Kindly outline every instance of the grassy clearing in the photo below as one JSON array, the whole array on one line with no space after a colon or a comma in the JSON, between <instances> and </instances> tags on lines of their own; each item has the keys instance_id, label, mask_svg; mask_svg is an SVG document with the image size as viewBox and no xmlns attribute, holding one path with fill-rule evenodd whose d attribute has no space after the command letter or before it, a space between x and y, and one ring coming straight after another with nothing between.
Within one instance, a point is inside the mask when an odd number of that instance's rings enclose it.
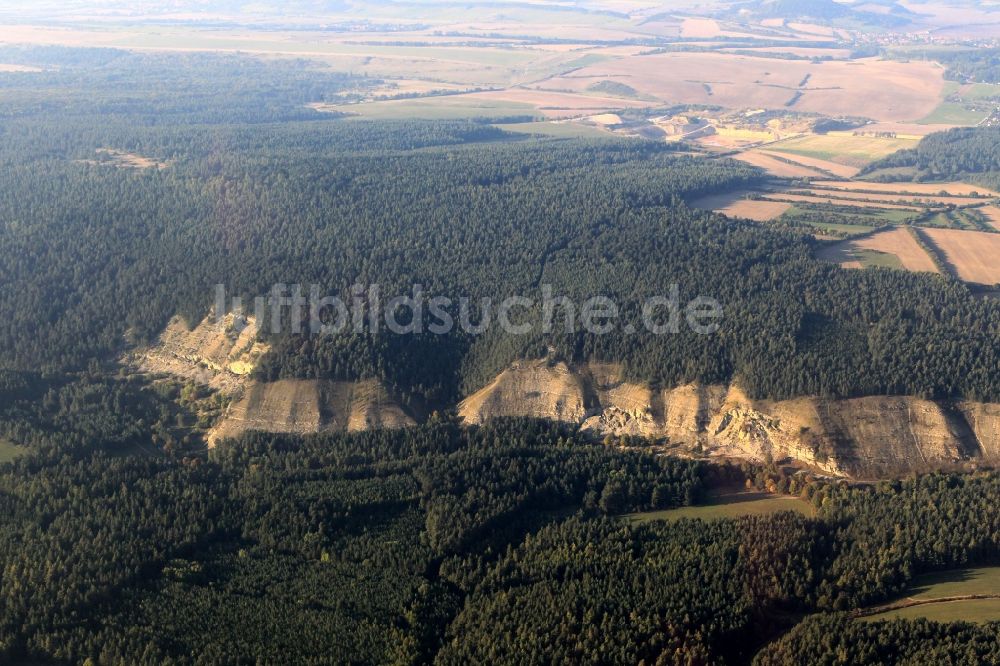
<instances>
[{"instance_id":1,"label":"grassy clearing","mask_svg":"<svg viewBox=\"0 0 1000 666\"><path fill-rule=\"evenodd\" d=\"M928 600L969 595L1000 595L1000 567L984 567L942 572L918 577L909 589L910 594L904 599ZM980 622L1000 620L1000 599L969 599L917 605L889 610L862 618L866 621L925 618L933 621L946 622L963 621Z\"/></svg>"},{"instance_id":2,"label":"grassy clearing","mask_svg":"<svg viewBox=\"0 0 1000 666\"><path fill-rule=\"evenodd\" d=\"M911 212L902 210L886 210L879 213L876 217L880 219L895 223L902 223L914 216Z\"/></svg>"},{"instance_id":3,"label":"grassy clearing","mask_svg":"<svg viewBox=\"0 0 1000 666\"><path fill-rule=\"evenodd\" d=\"M902 262L896 255L869 249L862 249L854 251L853 255L860 264L862 268L878 267L898 269L904 269Z\"/></svg>"},{"instance_id":4,"label":"grassy clearing","mask_svg":"<svg viewBox=\"0 0 1000 666\"><path fill-rule=\"evenodd\" d=\"M927 604L897 609L875 615L861 618L865 621L875 621L901 619L916 619L920 618L943 623L962 621L977 622L984 622L1000 620L1000 599L972 599L966 600Z\"/></svg>"},{"instance_id":5,"label":"grassy clearing","mask_svg":"<svg viewBox=\"0 0 1000 666\"><path fill-rule=\"evenodd\" d=\"M975 83L960 87L956 90L962 98L980 100L1000 96L1000 85L984 83Z\"/></svg>"},{"instance_id":6,"label":"grassy clearing","mask_svg":"<svg viewBox=\"0 0 1000 666\"><path fill-rule=\"evenodd\" d=\"M794 224L810 226L820 231L851 236L867 233L873 231L877 225L868 225L848 223L835 223L810 219L811 211L792 205L781 218L782 221ZM856 219L868 219L875 220L875 216L856 216Z\"/></svg>"},{"instance_id":7,"label":"grassy clearing","mask_svg":"<svg viewBox=\"0 0 1000 666\"><path fill-rule=\"evenodd\" d=\"M995 594L1000 595L1000 567L981 567L975 568L938 572L917 577L909 588L909 597L917 599L931 599L943 597L978 594Z\"/></svg>"},{"instance_id":8,"label":"grassy clearing","mask_svg":"<svg viewBox=\"0 0 1000 666\"><path fill-rule=\"evenodd\" d=\"M815 515L815 510L809 503L795 497L752 492L741 492L710 497L705 505L630 514L624 516L630 523L635 524L661 520L674 521L687 518L692 519L712 520L736 518L751 515L769 515L785 511L793 511L809 516Z\"/></svg>"},{"instance_id":9,"label":"grassy clearing","mask_svg":"<svg viewBox=\"0 0 1000 666\"><path fill-rule=\"evenodd\" d=\"M860 225L826 223L814 221L795 219L791 220L798 224L804 224L821 231L831 232L845 234L849 237L866 233L873 231L876 227Z\"/></svg>"},{"instance_id":10,"label":"grassy clearing","mask_svg":"<svg viewBox=\"0 0 1000 666\"><path fill-rule=\"evenodd\" d=\"M29 449L4 439L0 439L0 463L9 462L26 453Z\"/></svg>"},{"instance_id":11,"label":"grassy clearing","mask_svg":"<svg viewBox=\"0 0 1000 666\"><path fill-rule=\"evenodd\" d=\"M937 272L937 268L930 256L915 240L908 229L890 226L875 234L855 239L851 239L821 248L816 254L817 258L839 264L846 268L865 268L871 266L878 266L904 269L916 272ZM891 255L894 260L881 255Z\"/></svg>"}]
</instances>

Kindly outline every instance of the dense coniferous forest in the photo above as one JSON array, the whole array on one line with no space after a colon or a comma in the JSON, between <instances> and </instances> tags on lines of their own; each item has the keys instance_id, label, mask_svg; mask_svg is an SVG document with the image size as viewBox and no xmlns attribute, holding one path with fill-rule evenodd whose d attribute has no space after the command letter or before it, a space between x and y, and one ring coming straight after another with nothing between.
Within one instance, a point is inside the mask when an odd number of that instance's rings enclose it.
<instances>
[{"instance_id":1,"label":"dense coniferous forest","mask_svg":"<svg viewBox=\"0 0 1000 666\"><path fill-rule=\"evenodd\" d=\"M380 377L399 393L442 406L481 386L512 360L553 349L567 358L621 361L632 378L672 385L687 381L725 382L735 377L755 396L898 394L1000 398L996 368L1000 351L1000 306L973 298L962 285L927 276L883 271L847 272L814 260L809 237L691 210L686 200L757 181L761 172L742 163L673 155L677 147L646 141L533 140L478 122L381 122L325 116L303 106L305 100L331 97L363 82L335 75L232 57L192 56L181 61L100 51L87 56L99 66L41 73L42 80L74 102L49 114L33 80L22 74L1 74L6 112L0 126L0 266L9 287L0 294L0 368L54 372L77 370L153 339L177 312L194 324L208 312L218 283L248 303L277 283L317 284L322 294L347 296L352 285L378 283L386 299L421 285L425 294L498 301L513 294L540 300L542 284L578 303L596 294L613 298L620 308L619 329L634 326L636 335L566 334L558 324L550 334L510 335L491 325L484 334L397 336L385 332L317 337L273 335L273 352L259 367L259 377ZM719 334L645 335L639 312L644 298L669 295L675 283L681 305L700 295L717 299L725 314ZM139 101L155 86L174 91L181 71L194 82L170 101L178 108L170 123ZM158 164L148 168L124 168L105 149L137 154ZM237 82L208 97L203 88L220 76ZM541 320L537 307L525 316Z\"/></svg>"},{"instance_id":2,"label":"dense coniferous forest","mask_svg":"<svg viewBox=\"0 0 1000 666\"><path fill-rule=\"evenodd\" d=\"M168 454L136 446L151 439L156 403L176 417L177 402L151 387L122 398L115 384L79 377L55 391L58 404L46 412L60 430L12 406L0 413L5 429L15 420L35 429L35 451L0 467L0 595L0 654L6 663L28 660L62 663L129 664L266 662L339 663L346 653L355 663L413 663L737 663L798 664L810 649L822 654L908 655L932 644L939 655L961 648L989 657L995 628L895 622L887 633L837 613L897 597L920 572L998 561L1000 524L992 508L1000 498L1000 475L936 475L857 488L768 469L679 460L590 443L571 430L548 423L512 420L469 429L438 417L415 429L301 437L253 434L223 443L206 458L178 450ZM817 519L790 513L728 520L630 523L621 514L699 503L708 491L746 481L800 494L819 510ZM842 644L828 642L832 626ZM809 617L781 638L803 614ZM886 639L899 636L898 652Z\"/></svg>"},{"instance_id":3,"label":"dense coniferous forest","mask_svg":"<svg viewBox=\"0 0 1000 666\"><path fill-rule=\"evenodd\" d=\"M246 434L205 452L198 436L220 399L193 385L136 377L114 363L122 350L151 341L178 312L194 323L208 312L217 282L247 299L280 282L316 283L329 295L374 282L391 296L420 283L428 294L473 297L538 296L541 284L578 301L599 293L619 302L622 322L637 323L641 301L677 286L681 303L702 294L719 300L727 314L717 335L503 334L299 336L265 330L273 348L257 370L259 377L381 378L413 399L448 405L518 357L548 353L623 362L630 376L664 384L737 379L754 395L902 393L1000 399L1000 308L952 280L880 270L849 272L814 261L810 237L696 211L687 205L694 197L755 183L762 173L741 163L677 155L678 148L644 141L538 139L503 131L483 121L379 122L315 112L307 103L350 99L367 81L298 64L218 56L171 58L103 50L9 49L1 61L51 66L38 74L0 73L0 451L17 442L20 456L0 464L0 662L117 665L266 663L523 664L801 664L816 658L831 663L995 659L996 625L862 624L847 613L896 597L922 572L1000 561L1000 474L932 475L860 487L768 467L666 457L640 443L597 445L567 426L507 419L467 429L445 411L412 428L309 436ZM634 523L625 514L693 505L734 486L777 489L811 502L817 514ZM139 168L122 162L123 152L150 160Z\"/></svg>"},{"instance_id":4,"label":"dense coniferous forest","mask_svg":"<svg viewBox=\"0 0 1000 666\"><path fill-rule=\"evenodd\" d=\"M1000 83L1000 51L994 48L976 48L934 53L932 58L946 66L945 78L963 83Z\"/></svg>"},{"instance_id":5,"label":"dense coniferous forest","mask_svg":"<svg viewBox=\"0 0 1000 666\"><path fill-rule=\"evenodd\" d=\"M926 181L960 179L995 189L1000 182L1000 127L979 127L974 128L957 128L932 134L922 139L916 148L900 151L873 163L864 169L864 173L871 173L883 168L894 169L904 168L914 170L910 177L916 181ZM907 177L906 172L895 172L898 179Z\"/></svg>"}]
</instances>

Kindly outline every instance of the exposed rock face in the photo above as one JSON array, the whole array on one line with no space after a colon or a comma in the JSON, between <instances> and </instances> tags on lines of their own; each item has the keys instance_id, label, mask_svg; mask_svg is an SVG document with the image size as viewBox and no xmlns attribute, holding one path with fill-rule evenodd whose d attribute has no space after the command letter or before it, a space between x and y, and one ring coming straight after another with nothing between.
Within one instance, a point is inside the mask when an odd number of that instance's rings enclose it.
<instances>
[{"instance_id":1,"label":"exposed rock face","mask_svg":"<svg viewBox=\"0 0 1000 666\"><path fill-rule=\"evenodd\" d=\"M343 430L355 431L378 427L402 427L416 424L389 395L383 386L374 380L355 382L337 382L321 380L298 380L291 379L268 383L249 383L220 422L209 434L208 441L211 447L220 439L236 436L248 430L304 434Z\"/></svg>"},{"instance_id":2,"label":"exposed rock face","mask_svg":"<svg viewBox=\"0 0 1000 666\"><path fill-rule=\"evenodd\" d=\"M459 409L469 423L479 423L496 416L525 416L571 422L581 422L588 413L588 408L583 378L562 362L550 362L546 360L517 362L503 372L489 385L463 401Z\"/></svg>"},{"instance_id":3,"label":"exposed rock face","mask_svg":"<svg viewBox=\"0 0 1000 666\"><path fill-rule=\"evenodd\" d=\"M959 404L959 409L970 427L980 447L983 457L992 460L1000 460L1000 405L996 404L964 402Z\"/></svg>"},{"instance_id":4,"label":"exposed rock face","mask_svg":"<svg viewBox=\"0 0 1000 666\"><path fill-rule=\"evenodd\" d=\"M190 331L181 317L173 317L153 347L130 355L124 361L139 368L143 372L168 374L207 385L214 389L229 393L237 391L245 384L259 357L268 350L268 346L257 340L258 327L254 318L229 313L220 322L211 314Z\"/></svg>"},{"instance_id":5,"label":"exposed rock face","mask_svg":"<svg viewBox=\"0 0 1000 666\"><path fill-rule=\"evenodd\" d=\"M145 372L170 375L202 384L231 396L233 401L224 417L207 436L210 447L222 438L233 437L249 429L269 432L316 433L331 430L360 430L378 427L402 427L415 423L378 381L341 382L291 379L268 383L252 381L250 376L258 360L269 348L257 339L258 328L255 319L229 313L219 322L211 314L190 331L179 316L172 319L153 347L130 354L123 361Z\"/></svg>"},{"instance_id":6,"label":"exposed rock face","mask_svg":"<svg viewBox=\"0 0 1000 666\"><path fill-rule=\"evenodd\" d=\"M458 414L468 423L479 423L498 416L532 416L576 423L597 436L639 435L702 448L708 452L765 461L790 458L828 473L863 478L875 478L966 463L1000 463L1000 405L967 402L954 404L897 396L882 396L843 400L809 397L783 401L750 400L738 387L689 385L660 391L623 381L617 366L594 364L572 368L563 362L523 361L506 370L496 380L461 403Z\"/></svg>"}]
</instances>

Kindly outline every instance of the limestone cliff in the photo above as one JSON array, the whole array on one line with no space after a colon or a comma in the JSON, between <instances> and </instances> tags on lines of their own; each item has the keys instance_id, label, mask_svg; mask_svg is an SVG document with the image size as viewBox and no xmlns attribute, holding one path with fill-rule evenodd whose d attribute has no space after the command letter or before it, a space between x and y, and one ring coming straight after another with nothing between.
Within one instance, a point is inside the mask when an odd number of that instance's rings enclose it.
<instances>
[{"instance_id":1,"label":"limestone cliff","mask_svg":"<svg viewBox=\"0 0 1000 666\"><path fill-rule=\"evenodd\" d=\"M253 317L228 314L219 321L212 314L190 330L181 318L174 317L152 347L128 354L122 361L144 372L160 375L164 374L205 385L230 397L232 401L223 417L207 436L210 447L221 438L235 436L247 430L298 433L315 433L333 430L360 430L377 427L402 427L415 423L381 383L373 380L353 382L287 379L271 383L256 382L250 377L260 357L269 347L257 339L258 328Z\"/></svg>"},{"instance_id":2,"label":"limestone cliff","mask_svg":"<svg viewBox=\"0 0 1000 666\"><path fill-rule=\"evenodd\" d=\"M1000 405L969 402L954 404L900 396L880 396L841 400L807 397L784 401L751 400L737 387L690 385L661 390L623 381L620 369L607 363L571 367L564 362L544 360L518 362L459 405L459 415L470 424L501 416L532 416L576 423L596 437L630 435L659 438L715 454L767 461L790 459L831 474L865 478L873 478L959 465L1000 463Z\"/></svg>"},{"instance_id":3,"label":"limestone cliff","mask_svg":"<svg viewBox=\"0 0 1000 666\"><path fill-rule=\"evenodd\" d=\"M211 447L221 439L235 436L250 430L307 434L331 431L354 431L377 427L402 427L416 424L389 395L385 388L377 381L343 382L289 379L268 383L253 382L246 386L237 400L233 402L219 424L209 433L208 442Z\"/></svg>"},{"instance_id":4,"label":"limestone cliff","mask_svg":"<svg viewBox=\"0 0 1000 666\"><path fill-rule=\"evenodd\" d=\"M259 357L268 350L268 346L257 340L258 327L254 318L229 313L219 321L211 314L190 331L182 318L174 317L152 347L129 354L122 361L151 374L167 374L206 385L229 394L236 391L245 384Z\"/></svg>"}]
</instances>

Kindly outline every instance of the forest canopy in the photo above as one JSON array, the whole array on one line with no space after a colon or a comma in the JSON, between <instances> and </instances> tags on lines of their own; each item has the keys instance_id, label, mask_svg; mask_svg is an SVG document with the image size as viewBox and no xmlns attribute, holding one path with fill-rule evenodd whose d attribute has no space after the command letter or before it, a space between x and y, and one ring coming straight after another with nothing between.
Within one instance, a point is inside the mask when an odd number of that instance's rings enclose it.
<instances>
[{"instance_id":1,"label":"forest canopy","mask_svg":"<svg viewBox=\"0 0 1000 666\"><path fill-rule=\"evenodd\" d=\"M272 352L258 368L258 377L382 378L395 392L443 407L485 384L511 361L552 351L568 359L621 362L630 378L667 385L739 380L753 396L901 394L1000 400L1000 379L994 371L1000 354L1000 306L947 279L887 271L848 272L815 260L810 237L694 210L686 202L760 181L762 172L741 162L676 155L681 146L642 140L545 139L506 132L484 121L372 121L320 114L305 103L348 94L365 81L292 63L231 56L165 56L89 50L74 67L63 49L40 53L11 51L4 58L46 58L62 65L36 74L0 74L0 267L9 287L0 294L0 368L60 373L115 359L126 347L149 343L176 313L195 324L208 312L218 283L248 303L277 283L317 285L323 294L346 295L354 284L379 284L384 294L404 295L419 283L427 293L474 299L537 296L542 284L578 303L598 294L617 302L623 323L639 323L641 302L677 288L682 303L703 295L717 300L725 314L718 334L602 335L578 331L511 335L492 327L481 335L411 336L365 333L326 337L272 335ZM989 168L990 134L973 131L945 134L947 147L961 140L962 170ZM170 113L148 101L155 88L170 98ZM923 160L941 140L929 136L916 154ZM219 77L232 83L205 93Z\"/></svg>"}]
</instances>

